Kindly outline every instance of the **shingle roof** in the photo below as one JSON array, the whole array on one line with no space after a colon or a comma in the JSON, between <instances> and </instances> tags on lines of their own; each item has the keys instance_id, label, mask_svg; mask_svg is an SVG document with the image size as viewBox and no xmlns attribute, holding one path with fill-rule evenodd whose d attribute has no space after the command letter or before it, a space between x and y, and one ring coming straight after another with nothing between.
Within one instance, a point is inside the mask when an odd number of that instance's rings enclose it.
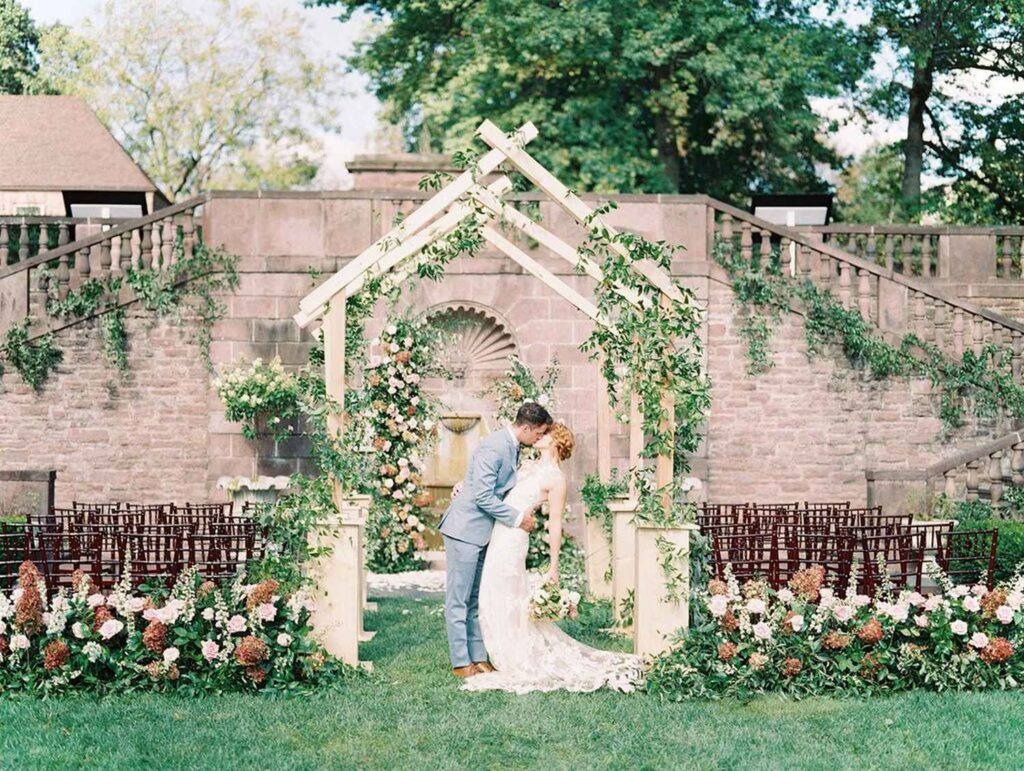
<instances>
[{"instance_id":1,"label":"shingle roof","mask_svg":"<svg viewBox=\"0 0 1024 771\"><path fill-rule=\"evenodd\" d=\"M156 191L155 185L135 163L81 98L66 96L22 96L0 95L0 190L65 190Z\"/></svg>"}]
</instances>

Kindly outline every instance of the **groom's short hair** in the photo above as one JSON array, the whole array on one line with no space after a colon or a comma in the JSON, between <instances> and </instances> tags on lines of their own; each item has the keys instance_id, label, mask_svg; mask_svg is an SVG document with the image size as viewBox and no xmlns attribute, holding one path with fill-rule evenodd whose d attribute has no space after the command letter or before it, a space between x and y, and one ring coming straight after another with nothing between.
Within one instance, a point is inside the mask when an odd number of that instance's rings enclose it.
<instances>
[{"instance_id":1,"label":"groom's short hair","mask_svg":"<svg viewBox=\"0 0 1024 771\"><path fill-rule=\"evenodd\" d=\"M553 424L553 420L551 416L545 408L539 404L534 402L527 402L520 407L516 415L515 424L520 426L525 425L540 426Z\"/></svg>"}]
</instances>

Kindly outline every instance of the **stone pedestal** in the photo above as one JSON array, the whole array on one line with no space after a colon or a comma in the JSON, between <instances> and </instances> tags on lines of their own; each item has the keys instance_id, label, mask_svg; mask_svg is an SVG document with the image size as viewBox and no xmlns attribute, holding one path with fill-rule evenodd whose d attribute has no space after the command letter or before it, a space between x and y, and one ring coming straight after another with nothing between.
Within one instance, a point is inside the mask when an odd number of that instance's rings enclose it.
<instances>
[{"instance_id":1,"label":"stone pedestal","mask_svg":"<svg viewBox=\"0 0 1024 771\"><path fill-rule=\"evenodd\" d=\"M677 630L689 628L689 545L690 533L697 530L697 525L687 524L675 527L640 525L636 527L635 560L634 650L637 655L654 656L668 649L671 638ZM678 576L675 599L668 597L669 571ZM669 548L680 556L670 558L659 547L659 541L667 542ZM665 561L671 562L666 570Z\"/></svg>"},{"instance_id":2,"label":"stone pedestal","mask_svg":"<svg viewBox=\"0 0 1024 771\"><path fill-rule=\"evenodd\" d=\"M366 639L362 624L365 583L363 568L363 554L362 531L366 521L366 508L357 501L346 500L339 515L330 522L326 532L312 534L311 538L317 547L329 547L330 553L320 558L309 572L315 583L317 608L311 619L315 636L332 655L351 665L359 665L358 646L360 641Z\"/></svg>"},{"instance_id":3,"label":"stone pedestal","mask_svg":"<svg viewBox=\"0 0 1024 771\"><path fill-rule=\"evenodd\" d=\"M637 504L635 500L616 499L609 502L609 507L613 514L612 545L612 593L614 617L617 622L623 621L621 614L622 606L634 589L635 581L635 570L636 530L632 520Z\"/></svg>"},{"instance_id":4,"label":"stone pedestal","mask_svg":"<svg viewBox=\"0 0 1024 771\"><path fill-rule=\"evenodd\" d=\"M585 519L584 542L587 590L593 597L601 599L611 599L613 595L611 582L609 578L611 563L611 545L600 522L594 519Z\"/></svg>"}]
</instances>

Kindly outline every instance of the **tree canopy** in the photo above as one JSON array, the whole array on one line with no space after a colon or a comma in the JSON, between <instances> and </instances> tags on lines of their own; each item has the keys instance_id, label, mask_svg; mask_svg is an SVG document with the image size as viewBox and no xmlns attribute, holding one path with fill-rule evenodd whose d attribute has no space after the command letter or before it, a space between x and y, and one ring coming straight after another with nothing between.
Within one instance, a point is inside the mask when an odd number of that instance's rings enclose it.
<instances>
[{"instance_id":1,"label":"tree canopy","mask_svg":"<svg viewBox=\"0 0 1024 771\"><path fill-rule=\"evenodd\" d=\"M82 96L165 194L174 200L213 187L290 187L308 182L316 172L320 149L314 131L334 126L328 108L335 91L328 64L314 59L303 40L303 19L290 10L270 10L254 0L212 0L200 12L173 0L106 0L98 17L73 30L63 26L50 27L42 36L36 88Z\"/></svg>"},{"instance_id":2,"label":"tree canopy","mask_svg":"<svg viewBox=\"0 0 1024 771\"><path fill-rule=\"evenodd\" d=\"M728 199L744 198L752 190L823 189L819 168L835 167L840 160L822 138L822 119L811 109L814 98L836 96L852 88L871 58L856 31L839 22L814 17L811 2L762 0L687 0L622 2L618 0L522 0L518 2L445 0L402 1L317 0L317 4L339 7L343 18L363 10L379 22L351 59L352 66L370 76L373 89L386 105L388 118L403 124L411 148L450 151L465 147L481 118L490 117L509 127L532 118L545 134L558 140L537 151L555 173L579 180L581 188L601 191L704 192Z\"/></svg>"},{"instance_id":3,"label":"tree canopy","mask_svg":"<svg viewBox=\"0 0 1024 771\"><path fill-rule=\"evenodd\" d=\"M38 68L37 59L37 49L39 42L39 33L28 11L16 0L0 0L0 94L22 94L33 79Z\"/></svg>"}]
</instances>

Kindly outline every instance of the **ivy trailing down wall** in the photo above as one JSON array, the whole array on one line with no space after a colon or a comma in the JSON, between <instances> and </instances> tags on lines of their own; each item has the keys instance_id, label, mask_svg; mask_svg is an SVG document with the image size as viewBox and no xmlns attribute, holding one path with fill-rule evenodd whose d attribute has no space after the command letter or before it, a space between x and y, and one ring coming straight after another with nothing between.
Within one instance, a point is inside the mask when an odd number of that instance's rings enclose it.
<instances>
[{"instance_id":1,"label":"ivy trailing down wall","mask_svg":"<svg viewBox=\"0 0 1024 771\"><path fill-rule=\"evenodd\" d=\"M962 426L968 413L979 419L992 419L1004 412L1018 420L1024 419L1024 389L1013 380L1011 351L988 344L978 354L967 349L958 360L913 334L905 334L896 344L886 341L858 310L844 307L831 291L817 286L810 279L800 279L784 274L777 253L764 265L756 266L722 243L717 243L713 257L728 273L740 315L739 334L747 344L747 372L754 376L773 367L771 339L783 316L796 302L804 313L807 344L810 355L819 355L827 345L838 345L853 367L867 371L873 378L912 377L928 378L940 396L939 415L947 432Z\"/></svg>"},{"instance_id":2,"label":"ivy trailing down wall","mask_svg":"<svg viewBox=\"0 0 1024 771\"><path fill-rule=\"evenodd\" d=\"M103 336L103 354L105 359L121 373L128 369L125 309L118 305L121 290L131 289L144 309L158 318L169 318L184 326L186 310L195 321L192 336L204 361L210 367L209 351L212 326L224 315L225 305L216 297L218 293L233 291L238 286L237 258L202 244L196 245L191 256L186 258L180 241L174 248L174 260L166 270L141 270L129 268L122 274L100 279L91 277L61 299L55 272L47 267L39 269L40 279L47 289L45 305L47 318L53 321L97 317ZM63 358L50 333L30 342L28 319L23 324L14 326L6 332L2 348L4 360L20 374L25 382L38 392Z\"/></svg>"}]
</instances>

